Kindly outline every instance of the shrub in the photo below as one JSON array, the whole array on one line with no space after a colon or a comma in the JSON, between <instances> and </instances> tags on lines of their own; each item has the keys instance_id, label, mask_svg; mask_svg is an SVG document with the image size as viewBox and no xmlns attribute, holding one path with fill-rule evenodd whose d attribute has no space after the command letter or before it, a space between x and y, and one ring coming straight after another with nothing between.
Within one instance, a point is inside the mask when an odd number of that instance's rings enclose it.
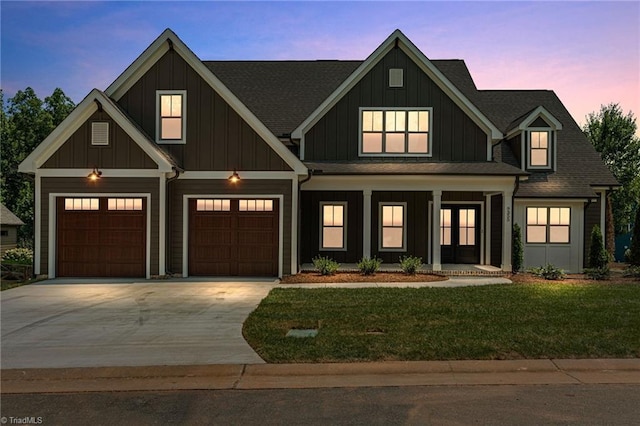
<instances>
[{"instance_id":1,"label":"shrub","mask_svg":"<svg viewBox=\"0 0 640 426\"><path fill-rule=\"evenodd\" d=\"M609 255L604 246L602 233L598 225L595 225L592 230L591 234L591 238L589 256L589 265L591 269L602 269L608 266L609 259Z\"/></svg>"},{"instance_id":2,"label":"shrub","mask_svg":"<svg viewBox=\"0 0 640 426\"><path fill-rule=\"evenodd\" d=\"M629 257L629 263L632 265L640 265L640 207L637 208L633 231L632 232L631 243Z\"/></svg>"},{"instance_id":3,"label":"shrub","mask_svg":"<svg viewBox=\"0 0 640 426\"><path fill-rule=\"evenodd\" d=\"M413 275L416 274L417 270L423 265L421 257L407 256L399 258L400 262L401 268L404 273Z\"/></svg>"},{"instance_id":4,"label":"shrub","mask_svg":"<svg viewBox=\"0 0 640 426\"><path fill-rule=\"evenodd\" d=\"M631 253L630 248L627 248L624 253L624 259L625 263L630 263Z\"/></svg>"},{"instance_id":5,"label":"shrub","mask_svg":"<svg viewBox=\"0 0 640 426\"><path fill-rule=\"evenodd\" d=\"M10 249L5 252L2 257L2 261L6 263L18 264L23 265L33 265L33 250L26 248L13 248L15 249Z\"/></svg>"},{"instance_id":6,"label":"shrub","mask_svg":"<svg viewBox=\"0 0 640 426\"><path fill-rule=\"evenodd\" d=\"M322 275L333 275L339 268L340 264L328 257L318 256L312 259L314 266L318 271Z\"/></svg>"},{"instance_id":7,"label":"shrub","mask_svg":"<svg viewBox=\"0 0 640 426\"><path fill-rule=\"evenodd\" d=\"M382 262L382 260L375 257L373 258L363 257L357 264L358 268L362 274L367 275L371 275L375 274L378 270Z\"/></svg>"},{"instance_id":8,"label":"shrub","mask_svg":"<svg viewBox=\"0 0 640 426\"><path fill-rule=\"evenodd\" d=\"M610 269L608 265L603 267L597 268L587 268L583 271L587 277L593 280L605 280L609 279L610 275Z\"/></svg>"},{"instance_id":9,"label":"shrub","mask_svg":"<svg viewBox=\"0 0 640 426\"><path fill-rule=\"evenodd\" d=\"M516 273L522 270L523 264L523 245L521 229L518 224L514 224L512 234L512 272Z\"/></svg>"},{"instance_id":10,"label":"shrub","mask_svg":"<svg viewBox=\"0 0 640 426\"><path fill-rule=\"evenodd\" d=\"M630 266L625 269L623 273L624 278L625 277L631 277L640 278L640 266L633 265L635 266Z\"/></svg>"},{"instance_id":11,"label":"shrub","mask_svg":"<svg viewBox=\"0 0 640 426\"><path fill-rule=\"evenodd\" d=\"M546 280L561 280L565 278L565 274L563 270L554 266L550 264L545 265L547 266L531 268L527 271L535 275L543 278Z\"/></svg>"}]
</instances>

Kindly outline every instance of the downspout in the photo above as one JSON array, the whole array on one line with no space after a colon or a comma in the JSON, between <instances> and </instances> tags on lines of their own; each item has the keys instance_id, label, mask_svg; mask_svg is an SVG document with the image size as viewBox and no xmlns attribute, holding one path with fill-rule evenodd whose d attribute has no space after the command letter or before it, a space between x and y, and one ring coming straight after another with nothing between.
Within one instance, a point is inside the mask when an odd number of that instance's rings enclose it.
<instances>
[{"instance_id":1,"label":"downspout","mask_svg":"<svg viewBox=\"0 0 640 426\"><path fill-rule=\"evenodd\" d=\"M180 171L175 165L172 169L175 175L165 180L165 206L164 206L166 215L165 224L165 240L167 240L167 238L170 234L171 211L171 207L172 203L168 202L169 196L169 183L177 179L180 175ZM169 257L170 248L166 241L165 242L165 276L169 276L173 274L170 269L170 265L171 265Z\"/></svg>"},{"instance_id":2,"label":"downspout","mask_svg":"<svg viewBox=\"0 0 640 426\"><path fill-rule=\"evenodd\" d=\"M298 189L298 209L297 213L298 217L298 236L297 247L298 245L297 254L297 259L296 259L299 269L301 265L301 234L300 232L302 216L301 211L301 199L302 185L307 182L312 178L314 171L313 169L310 169L307 177L299 182Z\"/></svg>"}]
</instances>

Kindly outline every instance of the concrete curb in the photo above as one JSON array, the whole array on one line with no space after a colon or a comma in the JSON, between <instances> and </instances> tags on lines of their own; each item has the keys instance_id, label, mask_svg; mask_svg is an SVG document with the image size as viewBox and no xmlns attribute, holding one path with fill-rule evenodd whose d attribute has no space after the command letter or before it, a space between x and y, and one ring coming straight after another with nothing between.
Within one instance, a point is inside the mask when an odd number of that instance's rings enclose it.
<instances>
[{"instance_id":1,"label":"concrete curb","mask_svg":"<svg viewBox=\"0 0 640 426\"><path fill-rule=\"evenodd\" d=\"M269 389L345 387L494 385L593 384L640 384L640 359L592 359L564 360L449 361L383 362L367 363L208 365L178 366L118 367L52 369L22 369L2 370L2 394L126 391Z\"/></svg>"}]
</instances>

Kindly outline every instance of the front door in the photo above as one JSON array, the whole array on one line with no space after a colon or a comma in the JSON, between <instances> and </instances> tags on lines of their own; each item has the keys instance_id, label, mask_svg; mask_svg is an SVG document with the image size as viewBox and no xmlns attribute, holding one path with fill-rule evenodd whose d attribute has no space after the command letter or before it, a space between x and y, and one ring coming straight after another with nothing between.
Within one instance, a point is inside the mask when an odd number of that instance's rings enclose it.
<instances>
[{"instance_id":1,"label":"front door","mask_svg":"<svg viewBox=\"0 0 640 426\"><path fill-rule=\"evenodd\" d=\"M440 214L440 225L441 263L466 264L480 264L480 207L467 205L443 205Z\"/></svg>"}]
</instances>

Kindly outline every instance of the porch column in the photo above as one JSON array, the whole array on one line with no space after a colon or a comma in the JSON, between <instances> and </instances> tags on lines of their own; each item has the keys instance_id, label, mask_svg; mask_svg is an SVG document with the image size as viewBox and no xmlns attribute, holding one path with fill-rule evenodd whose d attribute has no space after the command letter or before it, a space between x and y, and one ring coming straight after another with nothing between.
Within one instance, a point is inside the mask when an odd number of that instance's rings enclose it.
<instances>
[{"instance_id":1,"label":"porch column","mask_svg":"<svg viewBox=\"0 0 640 426\"><path fill-rule=\"evenodd\" d=\"M512 203L513 191L502 191L503 201L503 230L502 253L502 270L506 272L511 272L512 268L511 262L512 258Z\"/></svg>"},{"instance_id":2,"label":"porch column","mask_svg":"<svg viewBox=\"0 0 640 426\"><path fill-rule=\"evenodd\" d=\"M491 264L491 224L492 210L491 203L492 199L490 194L486 194L485 197L486 214L485 215L485 255L484 264L489 265Z\"/></svg>"},{"instance_id":3,"label":"porch column","mask_svg":"<svg viewBox=\"0 0 640 426\"><path fill-rule=\"evenodd\" d=\"M432 269L435 271L439 271L442 269L441 264L440 223L441 204L442 190L432 190L433 202L433 211L432 234Z\"/></svg>"},{"instance_id":4,"label":"porch column","mask_svg":"<svg viewBox=\"0 0 640 426\"><path fill-rule=\"evenodd\" d=\"M371 200L372 190L363 190L363 257L371 258Z\"/></svg>"}]
</instances>

